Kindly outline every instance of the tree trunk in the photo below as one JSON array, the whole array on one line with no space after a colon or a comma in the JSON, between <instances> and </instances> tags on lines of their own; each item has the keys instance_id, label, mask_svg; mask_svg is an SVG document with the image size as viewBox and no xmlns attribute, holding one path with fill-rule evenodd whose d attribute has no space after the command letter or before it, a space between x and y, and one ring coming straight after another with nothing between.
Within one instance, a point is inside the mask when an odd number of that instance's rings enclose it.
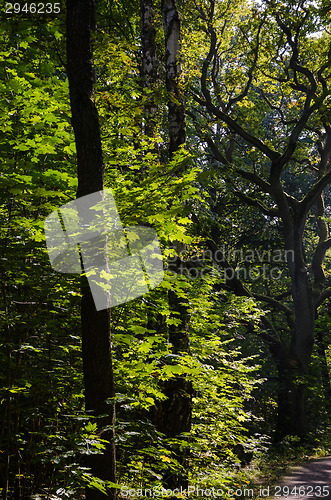
<instances>
[{"instance_id":1,"label":"tree trunk","mask_svg":"<svg viewBox=\"0 0 331 500\"><path fill-rule=\"evenodd\" d=\"M167 398L162 404L161 419L159 423L159 430L166 435L167 438L178 438L182 433L191 431L193 386L184 374L169 380L165 382L163 391ZM178 355L190 352L189 342L187 305L185 301L179 299L177 295L174 291L169 291L169 304L176 320L180 319L179 325L169 325L169 341L172 347L172 353ZM166 487L172 490L181 487L185 490L188 486L187 460L189 451L185 446L181 449L175 446L176 459L183 468L181 472L175 473L169 470L165 478Z\"/></svg>"},{"instance_id":2,"label":"tree trunk","mask_svg":"<svg viewBox=\"0 0 331 500\"><path fill-rule=\"evenodd\" d=\"M181 32L181 20L177 5L176 0L162 0L161 4L163 19L165 38L166 81L166 87L169 94L168 107L169 152L171 154L177 150L180 145L184 144L186 139L185 116L185 111L183 98L180 92L178 82L181 70L179 59Z\"/></svg>"},{"instance_id":3,"label":"tree trunk","mask_svg":"<svg viewBox=\"0 0 331 500\"><path fill-rule=\"evenodd\" d=\"M147 100L144 105L144 132L147 137L153 138L157 120L158 108L153 95L158 79L158 64L156 50L156 38L155 19L154 0L140 0L140 25L141 41L142 55L141 72L142 88L147 89L151 92Z\"/></svg>"},{"instance_id":4,"label":"tree trunk","mask_svg":"<svg viewBox=\"0 0 331 500\"><path fill-rule=\"evenodd\" d=\"M326 350L326 346L325 342L324 335L321 329L317 329L316 340L317 350L321 366L321 380L323 385L325 405L326 409L330 409L331 405L331 387L329 370L327 362Z\"/></svg>"},{"instance_id":5,"label":"tree trunk","mask_svg":"<svg viewBox=\"0 0 331 500\"><path fill-rule=\"evenodd\" d=\"M294 308L294 329L291 340L287 365L280 375L281 386L283 385L288 393L289 402L288 413L290 420L287 426L282 429L288 434L302 436L306 434L306 416L305 393L306 378L310 363L314 339L314 332L315 312L313 302L311 286L309 280L308 270L305 263L303 253L302 232L298 224L295 224L294 229L293 259L288 263L292 281L292 293ZM285 240L289 239L289 235L285 235Z\"/></svg>"},{"instance_id":6,"label":"tree trunk","mask_svg":"<svg viewBox=\"0 0 331 500\"><path fill-rule=\"evenodd\" d=\"M310 361L314 339L315 309L313 304L312 291L309 279L308 271L302 255L302 235L300 235L294 248L294 262L295 260L294 272L292 276L292 294L293 298L295 319L294 326L294 332L291 343L290 351L303 373L307 372Z\"/></svg>"},{"instance_id":7,"label":"tree trunk","mask_svg":"<svg viewBox=\"0 0 331 500\"><path fill-rule=\"evenodd\" d=\"M161 5L164 25L166 58L166 86L169 94L168 109L169 157L171 158L181 145L185 143L186 138L184 105L178 83L180 72L179 56L181 29L181 21L179 12L177 7L176 0L162 0ZM169 438L174 438L185 432L189 432L191 428L192 402L192 383L184 376L178 376L165 383L164 390L167 399L163 404L159 424L159 430ZM173 289L169 294L169 304L175 319L180 321L178 325L169 325L169 341L172 346L172 352L177 355L190 352L189 343L187 302L179 298ZM188 484L187 459L188 452L175 446L176 459L182 467L182 472L174 474L171 470L167 471L164 481L167 487L173 490L179 487L187 488ZM180 259L178 258L177 267L180 268ZM179 242L176 247L180 248Z\"/></svg>"},{"instance_id":8,"label":"tree trunk","mask_svg":"<svg viewBox=\"0 0 331 500\"><path fill-rule=\"evenodd\" d=\"M287 435L302 436L306 433L305 395L305 385L302 380L303 374L293 368L294 360L287 358L285 362L281 362L278 367L279 380L278 393L278 408L276 432L276 441L280 440Z\"/></svg>"},{"instance_id":9,"label":"tree trunk","mask_svg":"<svg viewBox=\"0 0 331 500\"><path fill-rule=\"evenodd\" d=\"M67 0L67 71L69 82L72 122L76 141L78 173L78 185L77 198L103 189L104 166L102 152L98 114L94 101L94 74L92 62L91 32L95 26L95 0ZM115 457L114 434L115 417L114 396L114 387L111 352L110 331L110 312L108 308L97 312L86 278L82 278L82 295L81 312L82 334L82 349L84 376L86 409L97 419L99 431L104 439L110 441L103 455L89 455L88 463L93 475L105 480L115 482ZM115 493L112 489L107 496L96 490L86 489L86 500L101 500L107 498L115 498ZM101 431L106 425L109 430Z\"/></svg>"}]
</instances>

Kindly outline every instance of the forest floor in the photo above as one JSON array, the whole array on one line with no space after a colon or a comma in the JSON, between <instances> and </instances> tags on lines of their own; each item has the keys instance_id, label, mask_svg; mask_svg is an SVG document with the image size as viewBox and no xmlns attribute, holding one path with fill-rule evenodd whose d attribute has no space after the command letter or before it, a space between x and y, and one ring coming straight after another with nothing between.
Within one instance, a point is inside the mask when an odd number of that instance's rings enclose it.
<instances>
[{"instance_id":1,"label":"forest floor","mask_svg":"<svg viewBox=\"0 0 331 500\"><path fill-rule=\"evenodd\" d=\"M288 498L302 499L317 498L321 500L331 498L331 457L324 457L322 458L310 460L304 464L290 468L284 477L281 478L270 490L270 497L281 500Z\"/></svg>"}]
</instances>

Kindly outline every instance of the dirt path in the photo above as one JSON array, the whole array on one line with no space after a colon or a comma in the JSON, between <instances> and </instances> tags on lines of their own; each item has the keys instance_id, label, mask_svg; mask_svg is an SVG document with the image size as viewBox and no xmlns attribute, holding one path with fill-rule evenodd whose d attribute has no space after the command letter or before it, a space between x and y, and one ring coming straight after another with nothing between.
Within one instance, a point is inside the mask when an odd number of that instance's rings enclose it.
<instances>
[{"instance_id":1,"label":"dirt path","mask_svg":"<svg viewBox=\"0 0 331 500\"><path fill-rule=\"evenodd\" d=\"M300 498L305 499L313 498L322 500L331 499L331 457L312 460L301 466L291 468L286 476L281 479L278 484L273 486L270 495L275 500L286 500L286 498L299 500Z\"/></svg>"}]
</instances>

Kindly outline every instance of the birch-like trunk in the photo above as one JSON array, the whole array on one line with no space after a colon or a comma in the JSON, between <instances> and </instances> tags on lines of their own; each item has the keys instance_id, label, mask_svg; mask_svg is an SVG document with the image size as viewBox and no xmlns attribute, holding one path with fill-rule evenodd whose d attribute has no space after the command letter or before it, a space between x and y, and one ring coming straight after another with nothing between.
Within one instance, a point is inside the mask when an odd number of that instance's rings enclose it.
<instances>
[{"instance_id":1,"label":"birch-like trunk","mask_svg":"<svg viewBox=\"0 0 331 500\"><path fill-rule=\"evenodd\" d=\"M179 80L181 69L179 61L180 54L181 20L177 5L176 0L162 0L161 4L165 37L166 85L169 96L168 105L168 113L169 155L171 159L180 146L184 144L186 138L184 104L179 85ZM164 391L167 399L162 406L162 412L159 428L168 438L177 438L183 433L189 432L191 428L192 404L192 383L184 376L179 376L165 383ZM173 316L180 323L169 327L169 341L172 346L172 352L177 355L190 352L189 343L187 302L183 298L179 298L175 291L171 290L169 294L169 303ZM175 450L176 458L183 468L181 473L174 474L172 471L168 471L165 480L167 487L173 490L179 487L187 488L188 484L187 461L187 451L178 447ZM178 256L178 270L180 266L180 260Z\"/></svg>"},{"instance_id":2,"label":"birch-like trunk","mask_svg":"<svg viewBox=\"0 0 331 500\"><path fill-rule=\"evenodd\" d=\"M181 71L180 59L181 25L181 20L177 5L176 0L162 0L161 4L162 10L165 38L165 55L166 77L166 86L168 93L168 121L169 143L169 153L172 154L178 149L180 145L184 144L186 139L185 114L184 101L180 91L179 83L179 79Z\"/></svg>"},{"instance_id":3,"label":"birch-like trunk","mask_svg":"<svg viewBox=\"0 0 331 500\"><path fill-rule=\"evenodd\" d=\"M142 53L141 72L142 88L150 91L149 96L144 105L144 132L146 136L153 138L157 124L158 110L158 106L155 100L154 96L158 81L158 63L156 49L156 38L155 17L154 0L140 0L140 22L141 44Z\"/></svg>"}]
</instances>

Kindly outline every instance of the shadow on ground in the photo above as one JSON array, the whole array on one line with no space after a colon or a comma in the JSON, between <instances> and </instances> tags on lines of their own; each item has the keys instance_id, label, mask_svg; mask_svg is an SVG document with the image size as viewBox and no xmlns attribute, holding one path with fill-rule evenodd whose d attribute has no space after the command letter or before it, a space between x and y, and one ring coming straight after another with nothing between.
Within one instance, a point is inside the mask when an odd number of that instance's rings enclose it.
<instances>
[{"instance_id":1,"label":"shadow on ground","mask_svg":"<svg viewBox=\"0 0 331 500\"><path fill-rule=\"evenodd\" d=\"M310 498L324 500L331 498L331 457L313 460L312 460L301 466L290 469L286 476L281 479L278 484L280 488L275 485L274 488L274 499L285 500L287 498L306 499ZM288 485L290 494L287 495L283 494L288 492L287 488L283 488ZM301 492L299 489L301 486Z\"/></svg>"}]
</instances>

